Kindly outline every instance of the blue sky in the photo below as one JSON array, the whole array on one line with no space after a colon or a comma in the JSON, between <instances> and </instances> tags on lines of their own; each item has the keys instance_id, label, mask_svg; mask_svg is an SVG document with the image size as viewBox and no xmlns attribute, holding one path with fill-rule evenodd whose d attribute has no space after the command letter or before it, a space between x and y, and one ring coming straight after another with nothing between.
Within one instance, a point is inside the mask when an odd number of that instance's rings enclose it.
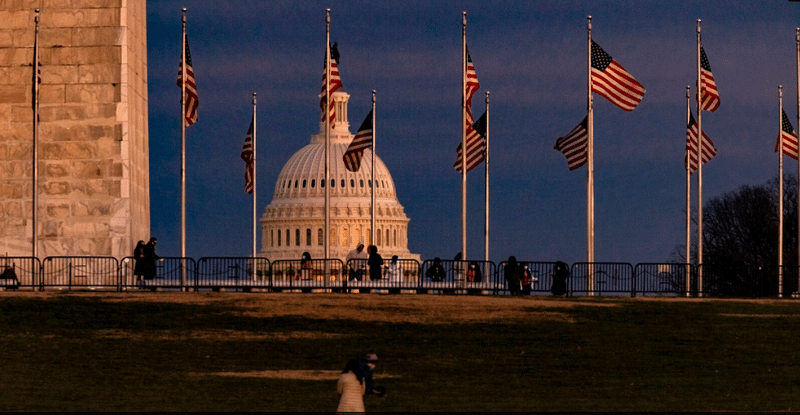
<instances>
[{"instance_id":1,"label":"blue sky","mask_svg":"<svg viewBox=\"0 0 800 415\"><path fill-rule=\"evenodd\" d=\"M339 43L341 75L345 90L351 94L349 112L352 133L371 107L371 90L377 90L378 153L391 172L401 201L409 218L409 249L425 258L452 258L461 248L461 177L452 167L460 137L461 11L467 11L467 39L481 87L472 101L476 117L484 111L484 92L491 91L491 216L490 259L500 261L513 254L520 260L581 262L586 260L586 167L569 172L564 156L552 148L557 138L569 132L586 115L586 15L593 15L593 39L647 88L638 109L628 113L595 95L595 257L597 261L662 262L685 240L685 88L696 81L696 19L702 19L703 44L721 95L720 110L703 115L703 128L718 148L717 156L704 166L703 200L731 191L744 184L761 184L777 175L778 84L784 87L784 109L796 125L797 91L795 28L800 26L800 2L778 1L441 1L234 1L162 0L148 3L148 62L150 142L151 225L162 255L180 254L180 90L174 83L180 55L181 7L188 7L188 34L200 100L199 121L187 129L187 256L247 256L250 251L251 197L243 192L243 162L238 158L251 116L251 93L258 92L258 215L270 202L280 168L318 129L318 98L325 43L325 8L332 9L331 40ZM483 258L483 165L468 174L468 257ZM696 210L696 179L692 178L692 211ZM785 170L797 173L796 161L786 159Z\"/></svg>"}]
</instances>

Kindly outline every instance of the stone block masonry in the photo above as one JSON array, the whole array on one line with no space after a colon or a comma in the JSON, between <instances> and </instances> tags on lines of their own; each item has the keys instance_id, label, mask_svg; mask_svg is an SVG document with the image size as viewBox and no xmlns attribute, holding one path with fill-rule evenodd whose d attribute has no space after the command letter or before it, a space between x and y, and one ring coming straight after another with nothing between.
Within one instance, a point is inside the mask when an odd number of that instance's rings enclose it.
<instances>
[{"instance_id":1,"label":"stone block masonry","mask_svg":"<svg viewBox=\"0 0 800 415\"><path fill-rule=\"evenodd\" d=\"M147 88L146 5L145 0L0 0L0 256L30 256L32 252L32 221L34 209L32 202L33 79L34 9L40 8L39 57L41 76L39 99L38 183L36 193L38 256L129 256L136 242L150 237Z\"/></svg>"}]
</instances>

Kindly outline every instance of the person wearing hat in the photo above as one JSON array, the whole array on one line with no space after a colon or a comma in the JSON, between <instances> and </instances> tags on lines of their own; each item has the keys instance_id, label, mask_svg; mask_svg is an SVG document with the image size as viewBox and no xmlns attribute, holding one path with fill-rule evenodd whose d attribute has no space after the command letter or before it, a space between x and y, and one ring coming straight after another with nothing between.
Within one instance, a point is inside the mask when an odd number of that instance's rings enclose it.
<instances>
[{"instance_id":1,"label":"person wearing hat","mask_svg":"<svg viewBox=\"0 0 800 415\"><path fill-rule=\"evenodd\" d=\"M373 371L378 361L378 356L374 351L370 351L364 358L356 359L352 359L347 363L337 384L337 391L340 397L339 404L337 408L337 412L365 412L363 397L364 394L375 395L379 397L383 397L385 393L385 388L381 386L374 386Z\"/></svg>"}]
</instances>

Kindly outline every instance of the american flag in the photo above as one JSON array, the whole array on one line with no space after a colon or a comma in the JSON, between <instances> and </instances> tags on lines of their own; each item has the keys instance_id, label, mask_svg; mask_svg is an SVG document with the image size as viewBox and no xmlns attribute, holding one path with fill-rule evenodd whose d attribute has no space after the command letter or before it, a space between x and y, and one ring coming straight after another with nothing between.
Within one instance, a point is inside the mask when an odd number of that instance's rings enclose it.
<instances>
[{"instance_id":1,"label":"american flag","mask_svg":"<svg viewBox=\"0 0 800 415\"><path fill-rule=\"evenodd\" d=\"M245 163L245 185L244 189L246 193L253 194L254 186L254 163L253 140L253 135L254 123L252 119L244 142L241 154L241 158Z\"/></svg>"},{"instance_id":2,"label":"american flag","mask_svg":"<svg viewBox=\"0 0 800 415\"><path fill-rule=\"evenodd\" d=\"M185 102L185 113L184 115L187 126L195 123L198 117L197 110L198 110L199 102L192 65L188 42L188 37L185 37L185 43L186 77L185 86L186 93ZM180 62L178 71L177 84L179 87L183 87L183 62Z\"/></svg>"},{"instance_id":3,"label":"american flag","mask_svg":"<svg viewBox=\"0 0 800 415\"><path fill-rule=\"evenodd\" d=\"M477 147L473 152L467 152L470 157L467 161L467 170L468 172L482 162L485 158L485 140L487 127L486 118L486 112L467 130L467 141L469 146L471 142L478 142ZM459 172L461 172L462 162L462 146L460 143L457 148L457 159L453 167Z\"/></svg>"},{"instance_id":4,"label":"american flag","mask_svg":"<svg viewBox=\"0 0 800 415\"><path fill-rule=\"evenodd\" d=\"M373 125L372 121L373 115L373 111L371 110L360 126L357 133L348 147L343 156L343 159L346 169L352 172L357 172L360 168L361 160L365 149L372 147L373 131Z\"/></svg>"},{"instance_id":5,"label":"american flag","mask_svg":"<svg viewBox=\"0 0 800 415\"><path fill-rule=\"evenodd\" d=\"M338 49L338 44L335 42L330 48L331 63L330 64L330 95L342 88L342 83L339 72L338 67L339 54ZM327 63L323 69L322 84L320 98L320 107L322 111L321 117L321 121L325 122L325 104L327 99L326 88L327 78L326 74L327 68ZM335 126L335 106L332 98L328 106L328 112L330 119L330 127L332 130Z\"/></svg>"},{"instance_id":6,"label":"american flag","mask_svg":"<svg viewBox=\"0 0 800 415\"><path fill-rule=\"evenodd\" d=\"M596 43L592 40L591 49L591 57L592 89L600 95L604 97L622 109L628 111L632 111L640 102L645 92L645 88L616 61L609 55Z\"/></svg>"},{"instance_id":7,"label":"american flag","mask_svg":"<svg viewBox=\"0 0 800 415\"><path fill-rule=\"evenodd\" d=\"M556 143L554 149L558 150L566 156L567 162L570 170L574 170L584 165L587 161L588 125L588 116L565 136L558 138Z\"/></svg>"},{"instance_id":8,"label":"american flag","mask_svg":"<svg viewBox=\"0 0 800 415\"><path fill-rule=\"evenodd\" d=\"M697 160L698 130L697 125L692 115L690 113L690 120L687 129L686 156L689 158L689 166L690 172L694 172L698 166ZM703 164L707 162L715 156L717 150L709 137L703 132L702 160Z\"/></svg>"},{"instance_id":9,"label":"american flag","mask_svg":"<svg viewBox=\"0 0 800 415\"><path fill-rule=\"evenodd\" d=\"M716 84L706 55L702 46L700 47L701 56L701 81L702 99L701 106L702 110L713 112L719 108L720 104L720 99Z\"/></svg>"},{"instance_id":10,"label":"american flag","mask_svg":"<svg viewBox=\"0 0 800 415\"><path fill-rule=\"evenodd\" d=\"M466 90L465 95L466 121L467 167L467 172L469 172L484 160L485 146L485 140L483 136L474 130L472 125L474 121L471 106L471 99L480 86L475 69L467 48ZM460 143L457 148L457 159L453 167L459 172L462 172L462 146Z\"/></svg>"},{"instance_id":11,"label":"american flag","mask_svg":"<svg viewBox=\"0 0 800 415\"><path fill-rule=\"evenodd\" d=\"M785 111L782 111L782 128L776 144L775 151L778 152L781 145L781 139L783 139L783 154L784 154L798 160L798 138Z\"/></svg>"}]
</instances>

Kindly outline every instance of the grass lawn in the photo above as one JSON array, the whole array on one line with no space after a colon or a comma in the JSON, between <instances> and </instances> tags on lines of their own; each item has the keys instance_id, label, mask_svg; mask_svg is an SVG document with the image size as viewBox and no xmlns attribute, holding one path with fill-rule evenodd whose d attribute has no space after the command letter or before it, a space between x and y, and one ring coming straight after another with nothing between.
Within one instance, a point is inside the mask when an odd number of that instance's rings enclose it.
<instances>
[{"instance_id":1,"label":"grass lawn","mask_svg":"<svg viewBox=\"0 0 800 415\"><path fill-rule=\"evenodd\" d=\"M793 300L760 300L496 297L356 294L126 293L4 293L0 296L0 411L334 411L337 405L336 382L346 361L374 348L382 359L375 372L376 384L387 386L386 398L365 397L368 411L800 411L800 302Z\"/></svg>"}]
</instances>

